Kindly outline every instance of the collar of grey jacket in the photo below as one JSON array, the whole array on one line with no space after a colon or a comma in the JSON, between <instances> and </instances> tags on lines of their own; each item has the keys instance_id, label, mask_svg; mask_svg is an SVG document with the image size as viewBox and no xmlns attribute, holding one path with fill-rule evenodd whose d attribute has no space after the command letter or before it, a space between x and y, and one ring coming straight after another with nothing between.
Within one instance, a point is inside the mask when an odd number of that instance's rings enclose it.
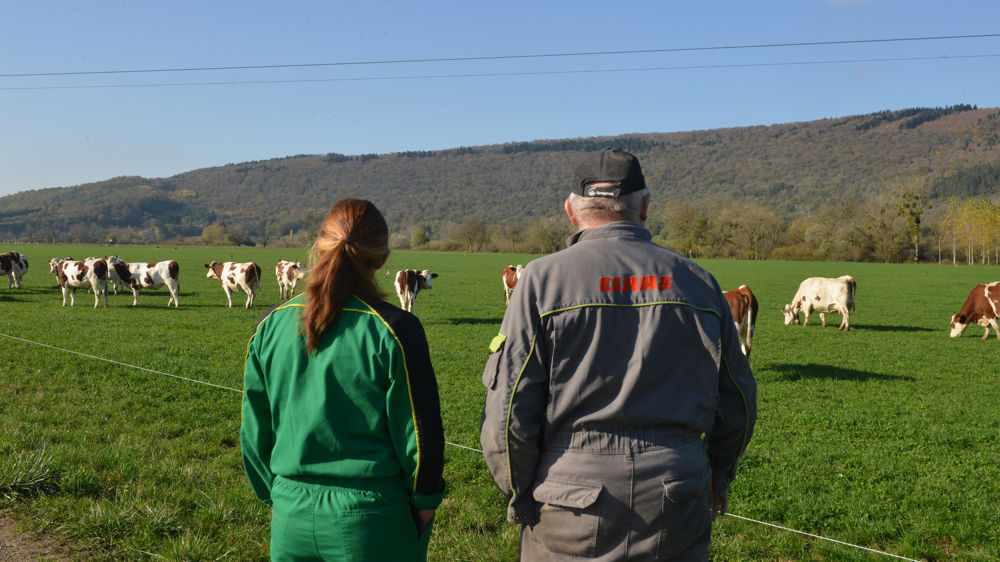
<instances>
[{"instance_id":1,"label":"collar of grey jacket","mask_svg":"<svg viewBox=\"0 0 1000 562\"><path fill-rule=\"evenodd\" d=\"M652 236L650 232L644 227L635 222L627 221L617 221L602 225L598 227L581 230L568 237L566 243L567 248L579 242L594 239L629 237L636 238L647 241L651 240Z\"/></svg>"}]
</instances>

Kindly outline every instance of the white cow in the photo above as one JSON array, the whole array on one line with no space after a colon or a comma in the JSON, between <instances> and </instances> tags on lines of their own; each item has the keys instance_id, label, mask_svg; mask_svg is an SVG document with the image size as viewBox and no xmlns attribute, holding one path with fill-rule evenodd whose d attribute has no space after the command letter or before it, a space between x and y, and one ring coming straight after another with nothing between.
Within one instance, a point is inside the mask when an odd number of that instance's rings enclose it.
<instances>
[{"instance_id":1,"label":"white cow","mask_svg":"<svg viewBox=\"0 0 1000 562\"><path fill-rule=\"evenodd\" d=\"M227 307L232 307L231 290L238 290L247 293L245 308L252 308L259 285L261 273L261 268L255 262L229 262L219 263L214 261L204 266L208 269L207 277L219 279L227 299Z\"/></svg>"},{"instance_id":2,"label":"white cow","mask_svg":"<svg viewBox=\"0 0 1000 562\"><path fill-rule=\"evenodd\" d=\"M275 272L279 288L280 299L290 298L294 292L297 281L305 276L305 271L302 263L282 260L276 265Z\"/></svg>"},{"instance_id":3,"label":"white cow","mask_svg":"<svg viewBox=\"0 0 1000 562\"><path fill-rule=\"evenodd\" d=\"M107 265L105 261L100 259L95 260L75 261L55 258L49 261L50 271L56 275L63 297L63 306L66 306L66 295L70 295L70 306L75 306L75 291L77 287L88 285L95 294L95 309L100 305L100 296L104 296L104 306L107 307Z\"/></svg>"},{"instance_id":4,"label":"white cow","mask_svg":"<svg viewBox=\"0 0 1000 562\"><path fill-rule=\"evenodd\" d=\"M179 307L178 295L179 289L179 266L174 260L151 263L132 263L128 264L119 259L115 262L109 264L116 274L128 284L133 294L133 306L137 306L139 288L155 289L166 286L170 293L167 304L168 308L172 301L176 309Z\"/></svg>"},{"instance_id":5,"label":"white cow","mask_svg":"<svg viewBox=\"0 0 1000 562\"><path fill-rule=\"evenodd\" d=\"M428 290L432 288L431 279L438 277L437 273L432 273L428 270L419 271L408 269L397 272L395 280L395 289L400 300L401 308L411 312L417 295L422 288Z\"/></svg>"},{"instance_id":6,"label":"white cow","mask_svg":"<svg viewBox=\"0 0 1000 562\"><path fill-rule=\"evenodd\" d=\"M22 278L28 268L28 261L25 256L16 251L12 251L0 254L0 276L4 275L8 275L9 279L9 288L22 288Z\"/></svg>"},{"instance_id":7,"label":"white cow","mask_svg":"<svg viewBox=\"0 0 1000 562\"><path fill-rule=\"evenodd\" d=\"M849 330L849 311L854 309L856 282L852 277L846 275L838 278L822 278L818 277L808 278L801 283L792 302L782 308L785 318L785 325L799 322L799 312L803 312L805 316L803 325L807 324L810 313L815 310L819 313L823 327L825 327L825 313L840 313L843 317L839 330Z\"/></svg>"}]
</instances>

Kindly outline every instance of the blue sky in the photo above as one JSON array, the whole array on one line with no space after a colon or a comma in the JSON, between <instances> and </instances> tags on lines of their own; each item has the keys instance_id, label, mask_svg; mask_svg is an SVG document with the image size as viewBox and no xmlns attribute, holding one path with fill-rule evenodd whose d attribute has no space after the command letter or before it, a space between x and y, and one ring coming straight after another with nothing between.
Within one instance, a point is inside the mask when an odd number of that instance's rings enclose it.
<instances>
[{"instance_id":1,"label":"blue sky","mask_svg":"<svg viewBox=\"0 0 1000 562\"><path fill-rule=\"evenodd\" d=\"M927 0L650 1L616 2L564 1L422 2L381 1L349 2L39 1L6 3L0 23L0 125L0 195L28 189L69 186L125 175L163 177L199 168L299 154L354 154L436 149L520 141L774 124L921 106L965 104L1000 107L1000 55L1000 41L1000 37L581 56L230 70L29 76L23 74L303 64L628 51L1000 33L1000 5L994 0L935 2Z\"/></svg>"}]
</instances>

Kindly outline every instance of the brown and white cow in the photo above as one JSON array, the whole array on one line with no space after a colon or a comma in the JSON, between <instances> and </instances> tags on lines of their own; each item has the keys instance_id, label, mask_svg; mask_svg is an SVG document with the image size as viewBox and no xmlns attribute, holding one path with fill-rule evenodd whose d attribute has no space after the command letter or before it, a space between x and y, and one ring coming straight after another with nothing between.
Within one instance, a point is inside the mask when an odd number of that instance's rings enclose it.
<instances>
[{"instance_id":1,"label":"brown and white cow","mask_svg":"<svg viewBox=\"0 0 1000 562\"><path fill-rule=\"evenodd\" d=\"M120 287L123 291L126 286L130 286L127 275L123 277L115 267L115 264L125 264L126 262L118 256L114 255L109 257L106 255L104 259L108 266L108 282L116 296Z\"/></svg>"},{"instance_id":2,"label":"brown and white cow","mask_svg":"<svg viewBox=\"0 0 1000 562\"><path fill-rule=\"evenodd\" d=\"M22 288L22 278L28 268L28 259L17 251L12 251L0 254L0 276L5 275L9 276L9 288Z\"/></svg>"},{"instance_id":3,"label":"brown and white cow","mask_svg":"<svg viewBox=\"0 0 1000 562\"><path fill-rule=\"evenodd\" d=\"M231 290L237 290L247 293L245 308L252 308L261 278L261 268L254 262L229 262L219 263L214 261L204 266L208 269L207 277L219 279L227 299L227 307L232 307Z\"/></svg>"},{"instance_id":4,"label":"brown and white cow","mask_svg":"<svg viewBox=\"0 0 1000 562\"><path fill-rule=\"evenodd\" d=\"M422 289L432 289L431 279L439 277L437 273L432 273L428 270L419 271L409 269L397 271L395 281L395 288L401 304L401 308L411 312L418 293Z\"/></svg>"},{"instance_id":5,"label":"brown and white cow","mask_svg":"<svg viewBox=\"0 0 1000 562\"><path fill-rule=\"evenodd\" d=\"M109 267L131 288L133 295L133 306L137 306L139 288L157 289L166 285L170 294L167 305L174 304L175 308L179 307L178 295L179 289L179 267L176 261L172 260L152 263L127 263L119 259L113 263L109 257Z\"/></svg>"},{"instance_id":6,"label":"brown and white cow","mask_svg":"<svg viewBox=\"0 0 1000 562\"><path fill-rule=\"evenodd\" d=\"M758 302L750 288L744 284L735 290L723 292L732 312L733 320L739 334L742 350L747 357L750 355L758 310Z\"/></svg>"},{"instance_id":7,"label":"brown and white cow","mask_svg":"<svg viewBox=\"0 0 1000 562\"><path fill-rule=\"evenodd\" d=\"M275 272L279 288L279 298L283 300L292 296L298 280L305 276L305 271L302 263L282 260L276 265Z\"/></svg>"},{"instance_id":8,"label":"brown and white cow","mask_svg":"<svg viewBox=\"0 0 1000 562\"><path fill-rule=\"evenodd\" d=\"M991 326L1000 341L1000 329L997 319L1000 314L1000 281L985 284L976 285L970 292L959 313L952 316L950 337L955 338L960 336L968 325L977 324L985 327L985 331L982 337L985 341L989 336Z\"/></svg>"},{"instance_id":9,"label":"brown and white cow","mask_svg":"<svg viewBox=\"0 0 1000 562\"><path fill-rule=\"evenodd\" d=\"M71 306L75 306L75 288L82 286L89 286L95 294L95 309L100 305L100 296L104 296L104 306L107 307L107 286L108 268L106 262L100 259L94 260L77 261L54 258L50 262L50 272L55 274L63 295L63 306L66 306L66 297L69 293Z\"/></svg>"},{"instance_id":10,"label":"brown and white cow","mask_svg":"<svg viewBox=\"0 0 1000 562\"><path fill-rule=\"evenodd\" d=\"M505 304L509 305L510 297L524 269L522 263L515 266L508 264L502 269L501 278L505 295Z\"/></svg>"},{"instance_id":11,"label":"brown and white cow","mask_svg":"<svg viewBox=\"0 0 1000 562\"><path fill-rule=\"evenodd\" d=\"M785 317L785 325L799 322L799 312L803 312L805 316L802 324L806 326L811 311L819 312L823 328L826 326L824 313L841 313L843 318L838 330L849 331L849 311L853 310L856 291L856 282L852 277L845 275L838 278L824 278L818 277L808 278L801 283L792 302L781 309Z\"/></svg>"}]
</instances>

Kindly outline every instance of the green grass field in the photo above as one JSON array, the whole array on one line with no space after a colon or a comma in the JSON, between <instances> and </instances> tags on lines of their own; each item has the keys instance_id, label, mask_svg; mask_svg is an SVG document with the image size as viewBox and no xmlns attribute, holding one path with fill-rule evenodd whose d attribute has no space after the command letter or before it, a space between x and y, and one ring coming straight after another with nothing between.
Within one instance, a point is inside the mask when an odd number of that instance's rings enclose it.
<instances>
[{"instance_id":1,"label":"green grass field","mask_svg":"<svg viewBox=\"0 0 1000 562\"><path fill-rule=\"evenodd\" d=\"M65 307L46 261L57 256L105 255L107 247L34 246L9 247L25 253L32 264L21 290L0 290L0 507L28 528L52 534L86 559L261 560L267 557L269 510L254 498L241 469L238 437L243 363L247 339L260 315L279 300L273 269L278 259L305 259L302 249L119 247L113 250L128 261L178 260L180 267L180 309L166 308L167 290L141 292L138 308L131 307L131 295L110 295L110 308L93 309L93 296L78 290L76 307ZM938 560L1000 560L1000 404L998 400L1000 341L981 341L982 328L973 326L959 339L948 338L948 322L975 283L1000 279L999 267L972 267L702 260L726 290L748 283L762 304L751 361L759 385L759 421L732 492L731 514L913 559ZM422 292L414 309L426 328L440 389L447 442L445 471L450 490L438 514L431 546L431 560L516 560L517 528L504 522L505 505L475 449L484 390L479 379L504 309L499 273L505 263L528 263L529 255L398 252L392 254L387 269L428 268L440 274L431 291ZM711 555L718 560L873 560L882 555L728 516L715 524ZM857 307L849 334L836 331L840 315L827 316L832 325L822 330L815 315L809 326L783 326L780 311L804 277L851 275L858 281ZM202 263L257 260L265 275L254 310L243 310L244 295L236 295L230 310L217 280L207 279ZM393 303L390 279L379 274ZM217 385L196 384L174 375Z\"/></svg>"}]
</instances>

